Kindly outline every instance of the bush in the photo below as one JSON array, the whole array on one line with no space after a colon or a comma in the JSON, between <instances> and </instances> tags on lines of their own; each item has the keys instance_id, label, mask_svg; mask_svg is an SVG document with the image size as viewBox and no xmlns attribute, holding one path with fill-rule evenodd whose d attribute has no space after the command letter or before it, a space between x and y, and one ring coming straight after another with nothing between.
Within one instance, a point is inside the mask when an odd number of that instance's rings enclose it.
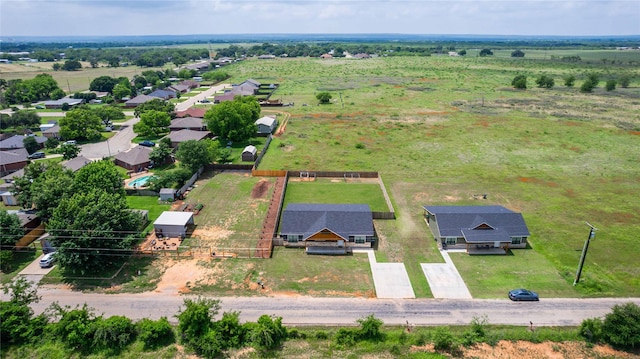
<instances>
[{"instance_id":1,"label":"bush","mask_svg":"<svg viewBox=\"0 0 640 359\"><path fill-rule=\"evenodd\" d=\"M518 49L516 50L511 53L511 57L524 57L525 55L526 54L522 51Z\"/></svg>"},{"instance_id":2,"label":"bush","mask_svg":"<svg viewBox=\"0 0 640 359\"><path fill-rule=\"evenodd\" d=\"M13 268L13 251L9 250L0 250L0 270L6 273L11 272Z\"/></svg>"},{"instance_id":3,"label":"bush","mask_svg":"<svg viewBox=\"0 0 640 359\"><path fill-rule=\"evenodd\" d=\"M605 87L606 91L611 91L615 90L617 83L615 80L608 80L606 83Z\"/></svg>"},{"instance_id":4,"label":"bush","mask_svg":"<svg viewBox=\"0 0 640 359\"><path fill-rule=\"evenodd\" d=\"M527 77L524 75L516 75L512 81L512 86L517 89L526 89L527 87Z\"/></svg>"},{"instance_id":5,"label":"bush","mask_svg":"<svg viewBox=\"0 0 640 359\"><path fill-rule=\"evenodd\" d=\"M93 339L94 347L111 350L117 352L127 346L135 337L135 327L131 320L123 316L113 316L106 319L98 318L93 324L94 339Z\"/></svg>"},{"instance_id":6,"label":"bush","mask_svg":"<svg viewBox=\"0 0 640 359\"><path fill-rule=\"evenodd\" d=\"M271 317L267 315L262 315L258 320L255 326L252 327L250 336L251 340L256 347L261 350L272 350L280 346L283 341L286 340L287 334L286 329L282 324L282 317Z\"/></svg>"},{"instance_id":7,"label":"bush","mask_svg":"<svg viewBox=\"0 0 640 359\"><path fill-rule=\"evenodd\" d=\"M137 323L138 338L143 342L145 349L152 349L165 346L175 342L175 334L171 325L168 321L166 317L163 317L156 321L145 318Z\"/></svg>"},{"instance_id":8,"label":"bush","mask_svg":"<svg viewBox=\"0 0 640 359\"><path fill-rule=\"evenodd\" d=\"M541 88L552 88L555 84L554 80L552 77L545 75L540 75L536 80L536 84Z\"/></svg>"},{"instance_id":9,"label":"bush","mask_svg":"<svg viewBox=\"0 0 640 359\"><path fill-rule=\"evenodd\" d=\"M246 344L247 336L247 327L241 325L239 320L240 312L225 312L220 320L214 324L214 330L218 332L221 340L221 345L224 349L233 348L239 348Z\"/></svg>"},{"instance_id":10,"label":"bush","mask_svg":"<svg viewBox=\"0 0 640 359\"><path fill-rule=\"evenodd\" d=\"M317 340L324 340L328 339L329 336L327 332L322 330L320 331L315 332L315 335L314 335Z\"/></svg>"},{"instance_id":11,"label":"bush","mask_svg":"<svg viewBox=\"0 0 640 359\"><path fill-rule=\"evenodd\" d=\"M620 86L623 88L628 88L631 81L631 77L628 75L624 75L620 77L619 82Z\"/></svg>"},{"instance_id":12,"label":"bush","mask_svg":"<svg viewBox=\"0 0 640 359\"><path fill-rule=\"evenodd\" d=\"M439 350L451 350L455 345L455 339L448 327L441 326L436 328L433 337L434 349Z\"/></svg>"},{"instance_id":13,"label":"bush","mask_svg":"<svg viewBox=\"0 0 640 359\"><path fill-rule=\"evenodd\" d=\"M612 312L606 315L602 327L602 336L605 341L613 346L627 348L635 348L640 346L640 307L634 303L630 302L623 305L615 305Z\"/></svg>"},{"instance_id":14,"label":"bush","mask_svg":"<svg viewBox=\"0 0 640 359\"><path fill-rule=\"evenodd\" d=\"M339 346L343 348L349 348L355 346L357 339L357 333L355 330L346 328L340 328L337 332L335 336L335 343Z\"/></svg>"},{"instance_id":15,"label":"bush","mask_svg":"<svg viewBox=\"0 0 640 359\"><path fill-rule=\"evenodd\" d=\"M382 339L383 334L380 329L383 324L383 321L377 318L372 314L368 316L357 320L357 323L360 324L359 337L360 337L366 340L374 340L374 341Z\"/></svg>"},{"instance_id":16,"label":"bush","mask_svg":"<svg viewBox=\"0 0 640 359\"><path fill-rule=\"evenodd\" d=\"M567 87L573 87L575 83L575 76L573 75L569 75L565 77L564 78L564 85Z\"/></svg>"},{"instance_id":17,"label":"bush","mask_svg":"<svg viewBox=\"0 0 640 359\"><path fill-rule=\"evenodd\" d=\"M581 324L579 332L580 336L584 338L590 343L596 343L600 341L602 336L602 326L603 324L601 318L590 318L584 320Z\"/></svg>"}]
</instances>

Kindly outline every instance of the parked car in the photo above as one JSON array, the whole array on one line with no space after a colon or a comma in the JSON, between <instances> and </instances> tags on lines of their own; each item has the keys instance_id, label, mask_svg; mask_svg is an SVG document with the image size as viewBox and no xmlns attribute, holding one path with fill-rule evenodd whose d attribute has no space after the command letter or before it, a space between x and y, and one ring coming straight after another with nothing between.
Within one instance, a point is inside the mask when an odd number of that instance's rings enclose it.
<instances>
[{"instance_id":1,"label":"parked car","mask_svg":"<svg viewBox=\"0 0 640 359\"><path fill-rule=\"evenodd\" d=\"M139 144L143 146L149 147L153 147L155 146L155 142L147 140L143 140L145 141L141 141Z\"/></svg>"},{"instance_id":2,"label":"parked car","mask_svg":"<svg viewBox=\"0 0 640 359\"><path fill-rule=\"evenodd\" d=\"M55 252L51 252L46 254L40 259L39 264L41 268L47 268L52 266L55 260Z\"/></svg>"},{"instance_id":3,"label":"parked car","mask_svg":"<svg viewBox=\"0 0 640 359\"><path fill-rule=\"evenodd\" d=\"M210 103L210 100L209 100L205 98L206 99L204 99L199 102L204 103Z\"/></svg>"},{"instance_id":4,"label":"parked car","mask_svg":"<svg viewBox=\"0 0 640 359\"><path fill-rule=\"evenodd\" d=\"M65 144L72 145L76 145L77 143L77 141L75 140L69 140L65 142Z\"/></svg>"},{"instance_id":5,"label":"parked car","mask_svg":"<svg viewBox=\"0 0 640 359\"><path fill-rule=\"evenodd\" d=\"M35 152L28 156L29 159L34 159L45 158L46 156L44 152Z\"/></svg>"},{"instance_id":6,"label":"parked car","mask_svg":"<svg viewBox=\"0 0 640 359\"><path fill-rule=\"evenodd\" d=\"M539 301L539 297L537 293L526 289L516 289L509 291L508 296L512 301Z\"/></svg>"}]
</instances>

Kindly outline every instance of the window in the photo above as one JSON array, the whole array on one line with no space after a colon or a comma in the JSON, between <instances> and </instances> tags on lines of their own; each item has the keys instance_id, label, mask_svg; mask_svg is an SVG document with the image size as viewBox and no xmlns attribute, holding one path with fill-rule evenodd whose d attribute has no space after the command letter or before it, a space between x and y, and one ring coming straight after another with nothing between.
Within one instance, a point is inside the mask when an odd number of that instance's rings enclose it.
<instances>
[{"instance_id":1,"label":"window","mask_svg":"<svg viewBox=\"0 0 640 359\"><path fill-rule=\"evenodd\" d=\"M523 237L511 237L511 244L519 244L523 243Z\"/></svg>"},{"instance_id":2,"label":"window","mask_svg":"<svg viewBox=\"0 0 640 359\"><path fill-rule=\"evenodd\" d=\"M453 245L457 244L457 237L446 237L445 240L446 244L449 245Z\"/></svg>"},{"instance_id":3,"label":"window","mask_svg":"<svg viewBox=\"0 0 640 359\"><path fill-rule=\"evenodd\" d=\"M366 243L366 236L362 235L355 235L354 238L355 243L358 244L362 244Z\"/></svg>"},{"instance_id":4,"label":"window","mask_svg":"<svg viewBox=\"0 0 640 359\"><path fill-rule=\"evenodd\" d=\"M297 243L298 241L303 239L303 235L291 234L286 236L285 238L287 242L292 243Z\"/></svg>"}]
</instances>

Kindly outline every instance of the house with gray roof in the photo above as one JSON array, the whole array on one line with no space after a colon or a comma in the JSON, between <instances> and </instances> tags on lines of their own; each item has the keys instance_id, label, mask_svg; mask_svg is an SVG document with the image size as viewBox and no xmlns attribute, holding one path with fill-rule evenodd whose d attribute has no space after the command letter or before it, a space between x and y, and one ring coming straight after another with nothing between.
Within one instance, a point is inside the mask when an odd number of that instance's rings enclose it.
<instances>
[{"instance_id":1,"label":"house with gray roof","mask_svg":"<svg viewBox=\"0 0 640 359\"><path fill-rule=\"evenodd\" d=\"M83 99L63 98L62 99L56 100L50 100L42 102L46 109L60 109L63 107L64 103L68 103L69 108L72 108L79 105L83 103L84 101Z\"/></svg>"},{"instance_id":2,"label":"house with gray roof","mask_svg":"<svg viewBox=\"0 0 640 359\"><path fill-rule=\"evenodd\" d=\"M11 150L20 149L24 148L24 140L28 137L33 137L41 148L43 148L44 144L47 140L47 138L42 136L33 136L19 135L15 135L0 141L0 151L4 151Z\"/></svg>"},{"instance_id":3,"label":"house with gray roof","mask_svg":"<svg viewBox=\"0 0 640 359\"><path fill-rule=\"evenodd\" d=\"M75 172L92 162L91 160L81 155L61 163L62 166L72 171L73 172Z\"/></svg>"},{"instance_id":4,"label":"house with gray roof","mask_svg":"<svg viewBox=\"0 0 640 359\"><path fill-rule=\"evenodd\" d=\"M282 219L280 225L280 237L286 247L305 247L307 254L346 254L354 247L360 247L371 248L375 243L375 233L373 225L372 213L368 204L301 204L293 203L288 205L282 214Z\"/></svg>"},{"instance_id":5,"label":"house with gray roof","mask_svg":"<svg viewBox=\"0 0 640 359\"><path fill-rule=\"evenodd\" d=\"M199 141L212 136L211 132L207 131L197 131L186 129L182 129L184 130L174 131L170 132L167 136L171 141L171 148L177 148L181 142L185 142L190 140L194 140Z\"/></svg>"},{"instance_id":6,"label":"house with gray roof","mask_svg":"<svg viewBox=\"0 0 640 359\"><path fill-rule=\"evenodd\" d=\"M139 171L149 167L152 164L149 158L149 154L151 153L152 149L142 146L137 146L127 151L118 153L115 157L115 164L128 170L133 171Z\"/></svg>"},{"instance_id":7,"label":"house with gray roof","mask_svg":"<svg viewBox=\"0 0 640 359\"><path fill-rule=\"evenodd\" d=\"M134 108L141 104L155 99L158 97L154 97L146 95L139 95L125 102L124 107L129 108Z\"/></svg>"},{"instance_id":8,"label":"house with gray roof","mask_svg":"<svg viewBox=\"0 0 640 359\"><path fill-rule=\"evenodd\" d=\"M202 118L192 117L184 117L180 118L176 118L172 120L169 127L170 131L177 131L186 129L191 130L198 131L202 131L206 130L206 124Z\"/></svg>"},{"instance_id":9,"label":"house with gray roof","mask_svg":"<svg viewBox=\"0 0 640 359\"><path fill-rule=\"evenodd\" d=\"M17 148L19 149L8 150L0 152L0 176L5 176L12 173L17 171L25 167L29 162L27 149L21 148Z\"/></svg>"},{"instance_id":10,"label":"house with gray roof","mask_svg":"<svg viewBox=\"0 0 640 359\"><path fill-rule=\"evenodd\" d=\"M148 94L148 96L154 97L156 98L160 98L164 100L168 100L176 97L176 92L168 90L166 90L158 89Z\"/></svg>"},{"instance_id":11,"label":"house with gray roof","mask_svg":"<svg viewBox=\"0 0 640 359\"><path fill-rule=\"evenodd\" d=\"M521 213L515 212L501 206L423 206L425 220L437 242L445 249L454 248L466 249L468 254L506 254L510 248L526 248L530 233Z\"/></svg>"}]
</instances>

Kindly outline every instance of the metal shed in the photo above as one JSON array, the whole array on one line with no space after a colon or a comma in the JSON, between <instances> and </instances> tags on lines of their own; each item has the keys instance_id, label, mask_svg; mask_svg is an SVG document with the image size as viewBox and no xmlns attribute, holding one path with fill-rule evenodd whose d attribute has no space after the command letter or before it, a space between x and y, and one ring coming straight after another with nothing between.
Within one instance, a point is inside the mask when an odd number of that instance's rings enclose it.
<instances>
[{"instance_id":1,"label":"metal shed","mask_svg":"<svg viewBox=\"0 0 640 359\"><path fill-rule=\"evenodd\" d=\"M154 228L155 232L158 237L185 237L188 230L189 226L194 224L193 212L164 211L156 220L154 223Z\"/></svg>"}]
</instances>

